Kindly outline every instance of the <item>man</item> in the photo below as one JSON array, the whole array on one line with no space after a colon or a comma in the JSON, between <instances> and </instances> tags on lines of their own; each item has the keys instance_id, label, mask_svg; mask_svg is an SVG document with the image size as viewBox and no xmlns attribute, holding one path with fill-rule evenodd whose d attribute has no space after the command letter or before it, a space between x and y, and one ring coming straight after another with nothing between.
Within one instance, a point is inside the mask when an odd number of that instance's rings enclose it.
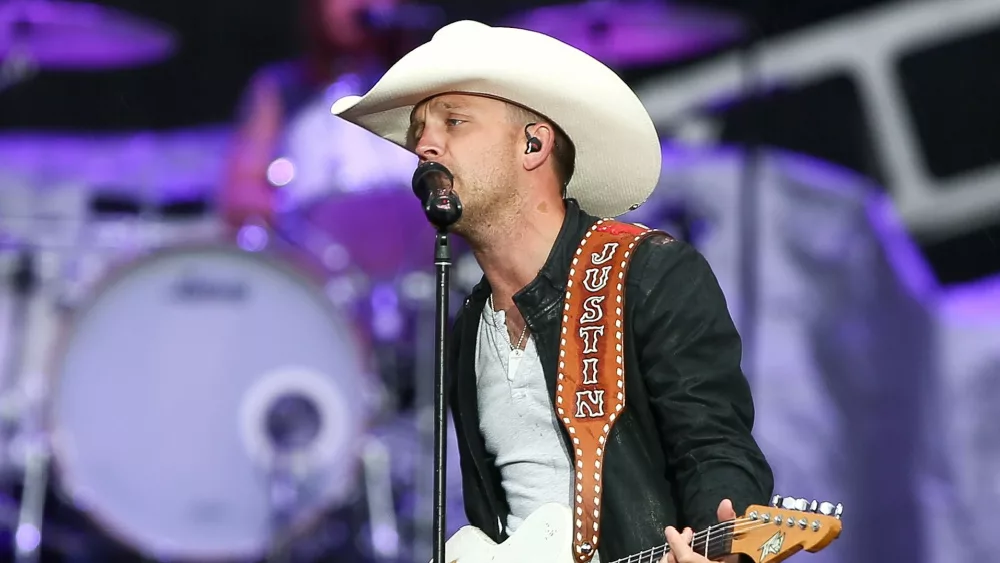
<instances>
[{"instance_id":1,"label":"man","mask_svg":"<svg viewBox=\"0 0 1000 563\"><path fill-rule=\"evenodd\" d=\"M238 228L248 221L273 221L281 194L294 206L339 192L359 190L362 184L396 184L407 187L414 162L411 155L377 139L359 136L357 128L329 119L329 95L339 96L369 88L386 68L402 54L404 46L416 44L401 31L373 31L363 26L361 14L374 9L389 10L400 4L400 0L300 0L301 26L305 49L299 57L266 65L255 73L241 99L234 143L228 158L218 204L222 218L231 227ZM279 157L286 157L294 163L294 179L279 191L268 181L268 168Z\"/></svg>"},{"instance_id":2,"label":"man","mask_svg":"<svg viewBox=\"0 0 1000 563\"><path fill-rule=\"evenodd\" d=\"M660 170L660 146L650 118L633 93L613 72L583 53L542 34L459 21L440 30L430 42L405 55L364 97L348 97L335 103L332 112L415 152L422 161L437 161L450 170L465 211L453 230L468 242L486 276L465 302L454 327L449 385L462 462L463 491L469 522L500 542L544 503L574 506L574 438L561 426L552 397L561 389L563 303L578 246L600 216L616 216L643 203L655 186ZM753 408L749 387L740 367L741 343L709 265L692 247L664 235L646 237L631 257L624 292L623 357L626 407L608 435L603 470L598 560L609 563L662 544L665 532L672 553L663 560L683 563L708 561L688 546L694 531L734 517L749 505L768 502L772 486L771 470L751 435Z\"/></svg>"}]
</instances>

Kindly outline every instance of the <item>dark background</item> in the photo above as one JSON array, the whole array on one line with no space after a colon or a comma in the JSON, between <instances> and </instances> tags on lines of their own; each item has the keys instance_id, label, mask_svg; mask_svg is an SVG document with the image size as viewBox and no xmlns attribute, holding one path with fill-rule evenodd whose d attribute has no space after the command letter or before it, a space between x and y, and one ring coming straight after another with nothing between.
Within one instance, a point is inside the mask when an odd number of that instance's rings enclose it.
<instances>
[{"instance_id":1,"label":"dark background","mask_svg":"<svg viewBox=\"0 0 1000 563\"><path fill-rule=\"evenodd\" d=\"M265 62L293 55L298 47L294 0L99 0L94 3L116 7L136 15L147 17L171 26L180 37L180 47L174 57L159 64L125 71L46 74L1 95L0 127L108 130L146 128L173 128L229 119L241 90L252 71ZM874 0L702 0L695 4L725 9L760 23L764 36L776 35L862 8L889 2ZM493 0L478 2L463 0L435 0L446 12L450 21L469 18L489 22L530 9L542 3L523 0ZM667 65L628 73L636 77L662 71ZM544 2L544 4L564 4L569 2Z\"/></svg>"},{"instance_id":2,"label":"dark background","mask_svg":"<svg viewBox=\"0 0 1000 563\"><path fill-rule=\"evenodd\" d=\"M101 0L97 2L169 24L179 35L179 50L163 63L125 71L44 73L0 94L0 129L46 129L102 131L175 128L230 120L247 79L261 64L294 55L299 47L294 0ZM1000 78L995 66L1000 57L1000 33L995 31L948 47L915 54L900 62L899 70L931 173L941 177L1000 161ZM851 81L834 79L794 92L772 92L758 103L737 105L726 110L725 141L738 142L748 139L817 156L860 172L878 182L883 178L867 144L867 126ZM727 10L745 17L753 30L748 42L777 36L866 8L891 3L887 0L702 0L694 4ZM918 241L942 284L972 281L1000 271L1000 219L995 223L942 240ZM470 18L492 23L539 5L526 0L492 0L488 1L436 0L451 21ZM689 65L713 54L709 53L694 59L622 71L631 83ZM975 84L962 79L977 76ZM728 48L748 48L746 43Z\"/></svg>"}]
</instances>

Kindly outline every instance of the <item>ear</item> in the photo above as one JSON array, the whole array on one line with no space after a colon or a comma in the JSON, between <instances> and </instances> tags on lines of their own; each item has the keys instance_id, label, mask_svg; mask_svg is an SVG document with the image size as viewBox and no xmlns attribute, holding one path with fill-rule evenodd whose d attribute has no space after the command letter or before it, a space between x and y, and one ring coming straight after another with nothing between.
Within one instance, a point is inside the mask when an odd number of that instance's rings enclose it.
<instances>
[{"instance_id":1,"label":"ear","mask_svg":"<svg viewBox=\"0 0 1000 563\"><path fill-rule=\"evenodd\" d=\"M533 137L537 139L540 143L540 149L521 155L524 168L530 171L536 169L546 162L550 157L554 147L555 137L552 127L546 124L543 123L529 126L526 130L526 137L522 146L527 149L528 143L528 138Z\"/></svg>"}]
</instances>

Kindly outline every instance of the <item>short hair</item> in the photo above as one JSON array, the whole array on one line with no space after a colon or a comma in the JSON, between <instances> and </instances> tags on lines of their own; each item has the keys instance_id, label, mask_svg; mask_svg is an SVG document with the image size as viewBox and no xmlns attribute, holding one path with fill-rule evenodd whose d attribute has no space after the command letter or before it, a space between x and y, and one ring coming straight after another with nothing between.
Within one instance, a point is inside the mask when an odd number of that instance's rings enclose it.
<instances>
[{"instance_id":1,"label":"short hair","mask_svg":"<svg viewBox=\"0 0 1000 563\"><path fill-rule=\"evenodd\" d=\"M507 107L511 120L520 123L544 123L550 126L554 131L554 145L552 153L554 158L556 175L562 187L562 196L565 197L567 187L575 170L575 147L572 142L562 129L551 120L519 105L508 102Z\"/></svg>"}]
</instances>

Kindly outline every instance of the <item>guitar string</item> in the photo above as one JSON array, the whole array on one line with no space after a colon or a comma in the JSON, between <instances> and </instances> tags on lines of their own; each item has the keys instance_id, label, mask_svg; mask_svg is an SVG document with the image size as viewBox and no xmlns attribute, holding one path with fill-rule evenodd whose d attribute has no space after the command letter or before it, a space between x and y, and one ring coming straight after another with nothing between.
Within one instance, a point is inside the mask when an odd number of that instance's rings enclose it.
<instances>
[{"instance_id":1,"label":"guitar string","mask_svg":"<svg viewBox=\"0 0 1000 563\"><path fill-rule=\"evenodd\" d=\"M760 521L747 518L740 518L723 522L695 534L692 539L692 544L703 538L708 538L713 532L713 528L720 532L722 528L726 528L721 535L714 536L720 540L730 539L737 533L745 533L761 527L775 526L772 521L767 523ZM610 563L631 563L633 558L637 558L636 563L641 563L644 557L648 556L652 558L661 557L671 551L668 543L663 545L644 550L638 554L634 554L626 558L617 560Z\"/></svg>"},{"instance_id":2,"label":"guitar string","mask_svg":"<svg viewBox=\"0 0 1000 563\"><path fill-rule=\"evenodd\" d=\"M639 557L635 563L643 563L643 559L639 556L648 556L651 563L658 560L671 551L668 543L660 546L650 549L648 555L644 555L645 551L637 555L634 555L629 558L617 561L612 563L631 563L631 557ZM754 523L744 523L734 527L734 529L739 528L739 533L745 533L761 527L773 527L773 523L766 523L758 521ZM730 540L736 533L727 531L723 537Z\"/></svg>"},{"instance_id":3,"label":"guitar string","mask_svg":"<svg viewBox=\"0 0 1000 563\"><path fill-rule=\"evenodd\" d=\"M722 522L700 532L695 533L692 538L692 544L704 537L708 537L712 528L726 528L734 530L747 522L756 522L748 518L738 518L733 520ZM638 557L640 563L648 550L652 556L658 550L665 549L664 554L669 552L669 543L646 550L644 550L638 554L634 554L624 559L619 559L610 563L630 563L632 558ZM727 530L723 536L716 536L716 538L732 537L732 532Z\"/></svg>"},{"instance_id":4,"label":"guitar string","mask_svg":"<svg viewBox=\"0 0 1000 563\"><path fill-rule=\"evenodd\" d=\"M636 558L636 563L642 563L645 557L661 557L670 551L669 544L664 544L632 555L627 558L614 561L611 563L631 563L633 558ZM727 527L735 528L742 519L737 519L718 524L693 535L691 544L693 544L700 540L703 536L707 538L714 527ZM715 536L718 542L732 537L732 533L727 531L720 535ZM656 552L663 549L663 553ZM706 550L709 548L706 542Z\"/></svg>"},{"instance_id":5,"label":"guitar string","mask_svg":"<svg viewBox=\"0 0 1000 563\"><path fill-rule=\"evenodd\" d=\"M730 539L737 533L745 533L761 527L770 527L774 524L757 521L746 522L750 519L743 519L743 521L737 520L726 522L716 526L727 525L731 522L740 522L732 527L734 530L725 532L721 537L723 539ZM664 544L650 549L648 555L644 551L625 559L613 562L611 563L631 563L631 557L637 557L636 563L643 563L642 557L650 557L649 561L657 560L671 551L669 544ZM692 540L692 544L703 535L707 537L709 529L694 535Z\"/></svg>"},{"instance_id":6,"label":"guitar string","mask_svg":"<svg viewBox=\"0 0 1000 563\"><path fill-rule=\"evenodd\" d=\"M660 560L664 556L671 551L668 543L664 545L652 548L648 552L644 551L631 556L626 560L620 560L626 563L631 563L633 557L636 558L635 563L642 563L645 561L652 563ZM716 541L724 541L733 537L732 533L726 532L716 536ZM710 544L706 542L704 554L692 545L695 552L708 557L710 549Z\"/></svg>"}]
</instances>

